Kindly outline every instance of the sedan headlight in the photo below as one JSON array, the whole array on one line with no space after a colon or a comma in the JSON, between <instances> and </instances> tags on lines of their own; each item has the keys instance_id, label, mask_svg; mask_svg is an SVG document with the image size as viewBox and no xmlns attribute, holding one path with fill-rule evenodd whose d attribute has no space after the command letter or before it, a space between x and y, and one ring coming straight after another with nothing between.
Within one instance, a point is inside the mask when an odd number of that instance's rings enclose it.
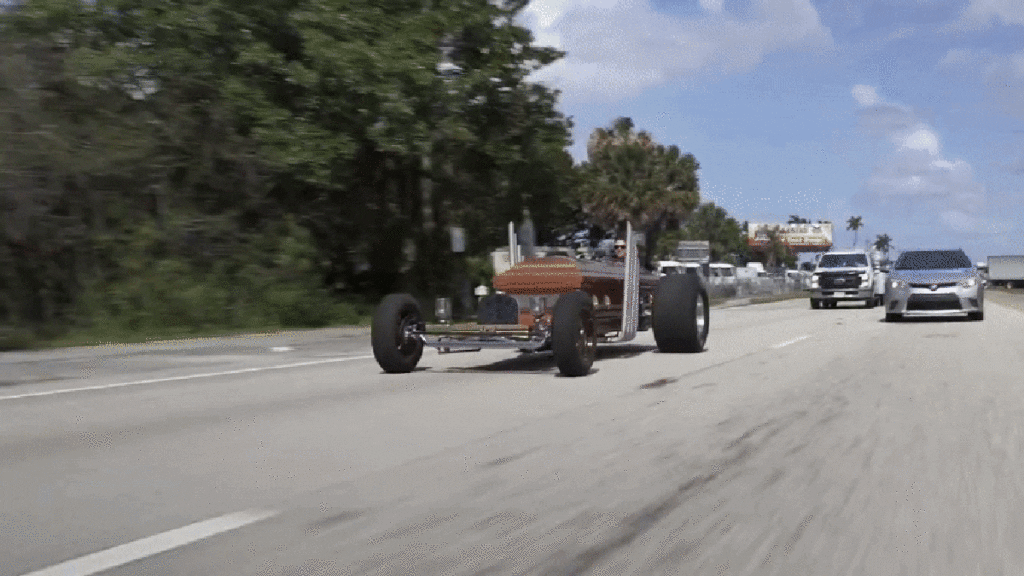
<instances>
[{"instance_id":1,"label":"sedan headlight","mask_svg":"<svg viewBox=\"0 0 1024 576\"><path fill-rule=\"evenodd\" d=\"M964 288L969 288L973 287L977 285L977 277L971 277L958 282L958 286Z\"/></svg>"},{"instance_id":2,"label":"sedan headlight","mask_svg":"<svg viewBox=\"0 0 1024 576\"><path fill-rule=\"evenodd\" d=\"M890 287L894 289L904 289L908 286L906 282L902 280L896 279L890 281Z\"/></svg>"}]
</instances>

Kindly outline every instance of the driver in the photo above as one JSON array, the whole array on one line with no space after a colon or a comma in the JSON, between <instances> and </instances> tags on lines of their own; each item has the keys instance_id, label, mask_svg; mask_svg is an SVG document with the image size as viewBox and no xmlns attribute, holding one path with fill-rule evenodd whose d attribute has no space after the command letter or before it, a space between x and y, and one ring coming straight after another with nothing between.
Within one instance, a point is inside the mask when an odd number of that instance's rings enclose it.
<instances>
[{"instance_id":1,"label":"driver","mask_svg":"<svg viewBox=\"0 0 1024 576\"><path fill-rule=\"evenodd\" d=\"M615 241L613 255L614 261L624 261L626 256L626 244L623 239L619 239Z\"/></svg>"}]
</instances>

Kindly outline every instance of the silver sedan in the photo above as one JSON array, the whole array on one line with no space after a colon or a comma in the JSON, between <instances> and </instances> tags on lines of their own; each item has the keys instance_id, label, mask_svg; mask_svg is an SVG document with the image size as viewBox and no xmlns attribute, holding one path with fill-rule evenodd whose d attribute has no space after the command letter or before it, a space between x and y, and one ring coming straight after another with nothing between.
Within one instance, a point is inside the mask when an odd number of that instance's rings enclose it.
<instances>
[{"instance_id":1,"label":"silver sedan","mask_svg":"<svg viewBox=\"0 0 1024 576\"><path fill-rule=\"evenodd\" d=\"M906 316L937 316L966 314L970 320L983 320L984 285L977 269L961 248L949 250L924 250L903 252L890 270L884 297L885 319L890 322L897 321Z\"/></svg>"}]
</instances>

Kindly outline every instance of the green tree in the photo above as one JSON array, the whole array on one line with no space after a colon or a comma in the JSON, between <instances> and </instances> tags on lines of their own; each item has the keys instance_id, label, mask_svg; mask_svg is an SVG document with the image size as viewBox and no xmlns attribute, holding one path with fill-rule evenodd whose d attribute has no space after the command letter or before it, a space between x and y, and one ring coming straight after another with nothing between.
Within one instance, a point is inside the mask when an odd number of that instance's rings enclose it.
<instances>
[{"instance_id":1,"label":"green tree","mask_svg":"<svg viewBox=\"0 0 1024 576\"><path fill-rule=\"evenodd\" d=\"M676 145L666 146L655 143L649 133L635 130L631 119L623 117L615 120L610 128L597 128L588 140L588 161L581 167L582 177L578 185L578 199L589 220L606 228L621 228L627 219L647 234L647 246L655 246L658 233L671 221L683 220L698 206L700 198L697 172L699 165L693 154L683 154ZM650 264L652 250L647 250L647 259Z\"/></svg>"},{"instance_id":2,"label":"green tree","mask_svg":"<svg viewBox=\"0 0 1024 576\"><path fill-rule=\"evenodd\" d=\"M799 217L798 215L790 215L789 217L788 224L801 224L810 223L809 219Z\"/></svg>"},{"instance_id":3,"label":"green tree","mask_svg":"<svg viewBox=\"0 0 1024 576\"><path fill-rule=\"evenodd\" d=\"M851 216L848 220L846 229L854 231L854 240L853 245L856 246L857 242L857 234L859 230L863 227L862 218L859 216Z\"/></svg>"},{"instance_id":4,"label":"green tree","mask_svg":"<svg viewBox=\"0 0 1024 576\"><path fill-rule=\"evenodd\" d=\"M770 227L767 231L768 239L768 243L765 249L766 261L766 266L771 267L782 265L788 268L794 267L796 262L796 256L790 248L784 241L782 237L782 231L776 227Z\"/></svg>"},{"instance_id":5,"label":"green tree","mask_svg":"<svg viewBox=\"0 0 1024 576\"><path fill-rule=\"evenodd\" d=\"M882 234L877 236L873 245L875 249L884 253L888 257L889 252L892 247L891 243L891 239L888 234Z\"/></svg>"},{"instance_id":6,"label":"green tree","mask_svg":"<svg viewBox=\"0 0 1024 576\"><path fill-rule=\"evenodd\" d=\"M725 209L711 202L700 205L688 218L685 225L679 231L667 231L659 237L656 252L661 257L670 257L674 252L679 240L709 240L712 261L721 261L735 264L735 256L745 253L747 246L745 232L734 218L730 217Z\"/></svg>"},{"instance_id":7,"label":"green tree","mask_svg":"<svg viewBox=\"0 0 1024 576\"><path fill-rule=\"evenodd\" d=\"M112 1L80 2L24 0L16 11L2 15L1 129L13 134L3 142L3 170L32 185L11 180L3 201L33 208L48 226L3 222L5 240L22 229L39 231L41 245L22 251L5 249L0 258L32 264L32 254L60 253L68 261L36 274L38 282L18 288L13 280L0 287L6 294L79 294L79 286L118 282L151 268L126 266L130 259L180 259L200 274L238 274L241 269L271 270L256 248L283 236L311 242L320 250L299 272L340 291L385 291L394 288L405 271L410 284L425 291L444 290L454 263L446 248L448 225L466 226L471 249L481 252L502 235L503 223L530 207L540 226L575 213L569 192L577 179L566 151L571 122L556 110L557 93L525 78L562 55L556 50L534 46L530 32L514 23L525 1L454 0L377 2L336 0L253 3L173 0L156 4ZM224 254L242 254L257 261L235 262L219 273L215 269ZM50 297L43 310L68 305ZM278 267L290 279L298 269Z\"/></svg>"}]
</instances>

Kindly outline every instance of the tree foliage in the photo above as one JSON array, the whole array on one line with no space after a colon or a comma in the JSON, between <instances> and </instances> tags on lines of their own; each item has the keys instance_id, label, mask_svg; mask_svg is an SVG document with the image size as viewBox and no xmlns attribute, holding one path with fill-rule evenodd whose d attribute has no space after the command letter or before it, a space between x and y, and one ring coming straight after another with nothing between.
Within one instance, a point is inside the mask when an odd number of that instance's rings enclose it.
<instances>
[{"instance_id":1,"label":"tree foliage","mask_svg":"<svg viewBox=\"0 0 1024 576\"><path fill-rule=\"evenodd\" d=\"M888 234L881 234L876 236L876 239L872 246L877 250L884 253L887 256L892 247L891 240Z\"/></svg>"},{"instance_id":2,"label":"tree foliage","mask_svg":"<svg viewBox=\"0 0 1024 576\"><path fill-rule=\"evenodd\" d=\"M668 257L673 254L679 241L684 240L705 240L709 242L712 261L718 261L736 264L740 256L745 255L747 251L746 232L737 220L729 216L726 210L711 201L700 205L688 218L685 225L677 231L666 232L659 238L656 251L660 256Z\"/></svg>"},{"instance_id":3,"label":"tree foliage","mask_svg":"<svg viewBox=\"0 0 1024 576\"><path fill-rule=\"evenodd\" d=\"M858 216L851 216L847 222L847 230L852 230L854 233L854 241L853 245L856 246L857 242L857 238L858 232L863 226L862 217Z\"/></svg>"},{"instance_id":4,"label":"tree foliage","mask_svg":"<svg viewBox=\"0 0 1024 576\"><path fill-rule=\"evenodd\" d=\"M0 16L0 161L1 225L0 323L73 321L75 310L109 308L115 286L140 272L125 262L146 258L148 272L163 267L204 280L248 273L292 283L314 299L325 289L338 293L380 293L403 287L426 293L449 291L457 260L448 249L448 226L465 226L472 257L501 242L505 223L529 207L542 230L574 214L569 192L577 180L567 152L571 122L557 110L557 92L526 80L531 72L562 57L557 50L533 46L530 32L514 22L526 2L475 0L273 0L266 2L211 0L144 2L136 0L24 0ZM313 250L301 272L315 282L298 281L295 268L274 257L259 258L263 247L286 245L290 238Z\"/></svg>"},{"instance_id":5,"label":"tree foliage","mask_svg":"<svg viewBox=\"0 0 1024 576\"><path fill-rule=\"evenodd\" d=\"M655 245L655 234L671 223L683 220L696 208L700 200L698 174L699 164L692 154L684 153L675 145L666 146L656 143L646 131L635 131L632 119L623 117L615 120L609 128L597 128L588 141L588 161L582 167L581 180L578 185L579 200L588 218L604 228L620 227L627 219L639 229L648 233L648 245Z\"/></svg>"}]
</instances>

